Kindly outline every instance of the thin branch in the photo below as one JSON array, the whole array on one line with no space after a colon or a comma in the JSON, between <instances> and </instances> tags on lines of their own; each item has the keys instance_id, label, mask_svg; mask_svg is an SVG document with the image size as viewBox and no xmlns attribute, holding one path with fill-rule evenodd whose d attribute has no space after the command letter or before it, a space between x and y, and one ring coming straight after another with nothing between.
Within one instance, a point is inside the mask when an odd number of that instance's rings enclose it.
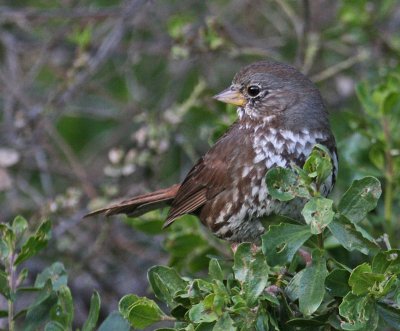
<instances>
[{"instance_id":1,"label":"thin branch","mask_svg":"<svg viewBox=\"0 0 400 331\"><path fill-rule=\"evenodd\" d=\"M309 0L304 0L302 1L303 5L303 13L302 32L301 37L299 40L299 42L297 54L297 61L298 63L302 63L303 70L306 69L305 66L306 56L309 51L309 39L311 28L311 13Z\"/></svg>"},{"instance_id":2,"label":"thin branch","mask_svg":"<svg viewBox=\"0 0 400 331\"><path fill-rule=\"evenodd\" d=\"M44 127L46 132L49 136L52 141L58 146L65 156L68 162L71 166L72 170L77 176L81 180L83 188L85 192L90 198L94 198L97 194L95 189L89 180L85 168L81 164L79 160L71 148L60 135L58 132L48 120L44 120Z\"/></svg>"},{"instance_id":3,"label":"thin branch","mask_svg":"<svg viewBox=\"0 0 400 331\"><path fill-rule=\"evenodd\" d=\"M320 82L329 78L337 74L342 71L347 69L360 62L362 62L368 58L370 54L366 51L361 51L356 55L336 64L311 77L311 79L315 82Z\"/></svg>"},{"instance_id":4,"label":"thin branch","mask_svg":"<svg viewBox=\"0 0 400 331\"><path fill-rule=\"evenodd\" d=\"M86 82L109 57L110 54L118 47L126 29L127 29L127 22L133 20L133 16L138 10L142 6L147 2L144 0L129 1L122 9L123 16L114 23L114 27L104 40L93 57L89 60L87 68L84 71L77 73L74 80L69 87L54 99L49 102L55 106L59 106L68 102L78 89L86 83Z\"/></svg>"},{"instance_id":5,"label":"thin branch","mask_svg":"<svg viewBox=\"0 0 400 331\"><path fill-rule=\"evenodd\" d=\"M14 22L30 20L31 21L46 21L50 19L81 19L79 18L88 19L105 19L111 17L117 17L121 15L121 8L117 7L104 9L100 9L72 8L68 10L62 9L51 9L45 10L41 9L29 8L13 9L5 7L0 7L1 16L0 17L0 22Z\"/></svg>"}]
</instances>

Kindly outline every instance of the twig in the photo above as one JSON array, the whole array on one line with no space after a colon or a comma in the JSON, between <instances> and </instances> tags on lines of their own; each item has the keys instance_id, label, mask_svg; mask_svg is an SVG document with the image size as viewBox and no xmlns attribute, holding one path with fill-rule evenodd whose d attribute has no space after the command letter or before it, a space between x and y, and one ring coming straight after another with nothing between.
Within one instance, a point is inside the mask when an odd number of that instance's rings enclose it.
<instances>
[{"instance_id":1,"label":"twig","mask_svg":"<svg viewBox=\"0 0 400 331\"><path fill-rule=\"evenodd\" d=\"M289 19L295 31L296 36L298 44L298 50L296 56L296 62L299 66L302 63L301 59L304 48L304 39L303 32L304 34L303 24L300 19L296 14L292 7L284 0L275 0L275 1L286 15Z\"/></svg>"},{"instance_id":2,"label":"twig","mask_svg":"<svg viewBox=\"0 0 400 331\"><path fill-rule=\"evenodd\" d=\"M365 60L369 57L369 53L366 51L361 51L356 55L336 64L311 77L311 79L315 82L320 82L329 78L339 73L340 72L349 68L357 63L361 62Z\"/></svg>"},{"instance_id":3,"label":"twig","mask_svg":"<svg viewBox=\"0 0 400 331\"><path fill-rule=\"evenodd\" d=\"M49 170L47 159L47 157L40 145L37 145L35 149L34 156L39 169L40 169L40 179L42 187L47 196L50 196L54 194L54 192L52 180L50 175Z\"/></svg>"},{"instance_id":4,"label":"twig","mask_svg":"<svg viewBox=\"0 0 400 331\"><path fill-rule=\"evenodd\" d=\"M140 7L147 2L144 0L129 1L122 9L123 14L121 18L114 23L114 27L104 40L93 57L89 60L87 69L75 75L74 80L67 89L50 101L51 104L57 106L65 104L83 84L87 81L103 62L109 58L109 56L116 48L120 43L127 27L127 21L133 19L132 15L137 12Z\"/></svg>"},{"instance_id":5,"label":"twig","mask_svg":"<svg viewBox=\"0 0 400 331\"><path fill-rule=\"evenodd\" d=\"M0 17L0 22L13 22L24 20L33 20L46 21L49 19L77 19L81 18L88 19L86 18L95 19L105 19L111 17L116 17L121 15L121 8L96 9L92 9L72 8L68 10L62 9L49 9L47 10L31 8L13 9L5 7L0 7L1 16Z\"/></svg>"},{"instance_id":6,"label":"twig","mask_svg":"<svg viewBox=\"0 0 400 331\"><path fill-rule=\"evenodd\" d=\"M85 192L90 198L94 198L97 194L95 189L89 180L86 172L84 168L80 162L71 148L54 128L52 124L48 121L44 119L44 127L46 132L49 136L52 141L56 144L63 153L71 166L73 171L75 172L78 178L82 181L82 185Z\"/></svg>"},{"instance_id":7,"label":"twig","mask_svg":"<svg viewBox=\"0 0 400 331\"><path fill-rule=\"evenodd\" d=\"M306 56L309 51L309 36L311 29L311 20L310 5L309 0L304 0L302 1L303 5L303 16L302 31L301 38L298 40L299 42L297 54L297 61L298 63L302 63L303 70L307 68L305 68L305 63L307 56Z\"/></svg>"}]
</instances>

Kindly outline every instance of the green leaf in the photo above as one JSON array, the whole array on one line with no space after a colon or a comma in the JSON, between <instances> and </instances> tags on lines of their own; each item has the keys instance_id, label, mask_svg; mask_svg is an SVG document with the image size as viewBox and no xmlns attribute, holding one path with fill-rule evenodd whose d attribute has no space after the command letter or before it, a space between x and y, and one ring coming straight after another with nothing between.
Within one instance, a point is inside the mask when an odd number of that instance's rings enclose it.
<instances>
[{"instance_id":1,"label":"green leaf","mask_svg":"<svg viewBox=\"0 0 400 331\"><path fill-rule=\"evenodd\" d=\"M15 241L16 241L15 234L13 230L9 225L9 224L4 223L0 223L0 231L1 235L0 246L0 252L2 257L5 258L9 255L10 251L13 251L16 244Z\"/></svg>"},{"instance_id":2,"label":"green leaf","mask_svg":"<svg viewBox=\"0 0 400 331\"><path fill-rule=\"evenodd\" d=\"M267 261L270 266L273 266L286 263L292 260L293 256L297 251L311 236L310 227L303 225L297 225L285 223L280 223L282 224L270 226L268 231L262 236L262 249L264 254L267 258Z\"/></svg>"},{"instance_id":3,"label":"green leaf","mask_svg":"<svg viewBox=\"0 0 400 331\"><path fill-rule=\"evenodd\" d=\"M11 298L10 297L10 290L8 280L8 276L4 271L0 270L0 293L7 299Z\"/></svg>"},{"instance_id":4,"label":"green leaf","mask_svg":"<svg viewBox=\"0 0 400 331\"><path fill-rule=\"evenodd\" d=\"M316 311L320 305L325 294L325 279L328 274L326 266L326 261L323 255L323 252L318 250L314 250L312 254L312 265L305 268L300 279L299 298L299 308L302 313L307 316L310 315Z\"/></svg>"},{"instance_id":5,"label":"green leaf","mask_svg":"<svg viewBox=\"0 0 400 331\"><path fill-rule=\"evenodd\" d=\"M110 314L100 326L98 330L99 331L128 331L130 330L130 326L128 322L122 316L119 312L115 311L111 313Z\"/></svg>"},{"instance_id":6,"label":"green leaf","mask_svg":"<svg viewBox=\"0 0 400 331\"><path fill-rule=\"evenodd\" d=\"M213 322L218 320L218 316L216 313L205 306L204 301L192 306L188 313L188 315L189 319L194 323L200 323L204 322L206 323Z\"/></svg>"},{"instance_id":7,"label":"green leaf","mask_svg":"<svg viewBox=\"0 0 400 331\"><path fill-rule=\"evenodd\" d=\"M214 280L213 285L213 301L211 307L212 307L214 311L216 311L218 315L221 315L224 308L230 301L230 294L224 284L223 281L218 280ZM245 293L246 297L250 296L251 298L250 290L249 290Z\"/></svg>"},{"instance_id":8,"label":"green leaf","mask_svg":"<svg viewBox=\"0 0 400 331\"><path fill-rule=\"evenodd\" d=\"M372 294L375 298L379 298L384 296L389 293L390 290L396 282L397 276L389 273L381 274L383 273L374 273L371 266L367 263L363 263L354 269L349 279L349 284L352 288L352 293L358 295Z\"/></svg>"},{"instance_id":9,"label":"green leaf","mask_svg":"<svg viewBox=\"0 0 400 331\"><path fill-rule=\"evenodd\" d=\"M325 281L325 285L328 292L331 296L338 297L343 297L351 290L348 281L351 273L346 270L342 269L334 269L327 277Z\"/></svg>"},{"instance_id":10,"label":"green leaf","mask_svg":"<svg viewBox=\"0 0 400 331\"><path fill-rule=\"evenodd\" d=\"M82 327L82 331L91 331L95 329L99 316L101 301L99 293L96 291L92 294L90 305L89 314L87 319Z\"/></svg>"},{"instance_id":11,"label":"green leaf","mask_svg":"<svg viewBox=\"0 0 400 331\"><path fill-rule=\"evenodd\" d=\"M328 227L332 234L341 245L346 249L350 251L357 250L366 255L367 255L371 252L373 253L378 251L379 249L377 245L363 236L362 233L357 230L354 224L349 221L343 216L341 215L339 219L335 217L333 221L328 225Z\"/></svg>"},{"instance_id":12,"label":"green leaf","mask_svg":"<svg viewBox=\"0 0 400 331\"><path fill-rule=\"evenodd\" d=\"M38 288L42 288L48 280L50 280L53 288L54 290L58 290L61 286L66 286L67 284L67 280L68 278L67 273L63 264L59 262L55 262L49 267L44 269L36 278L34 286Z\"/></svg>"},{"instance_id":13,"label":"green leaf","mask_svg":"<svg viewBox=\"0 0 400 331\"><path fill-rule=\"evenodd\" d=\"M356 85L356 92L357 96L361 103L364 109L368 114L370 116L374 118L378 117L377 116L376 106L372 100L370 90L371 90L367 83L363 82Z\"/></svg>"},{"instance_id":14,"label":"green leaf","mask_svg":"<svg viewBox=\"0 0 400 331\"><path fill-rule=\"evenodd\" d=\"M223 273L220 265L217 259L213 258L210 260L209 267L209 274L212 280L213 279L223 281L224 279Z\"/></svg>"},{"instance_id":15,"label":"green leaf","mask_svg":"<svg viewBox=\"0 0 400 331\"><path fill-rule=\"evenodd\" d=\"M135 295L131 294L130 295L126 295L120 300L119 305L119 310L121 314L124 318L128 320L132 327L136 328L141 329L145 328L151 325L164 319L165 315L158 306L155 302L147 298L141 298Z\"/></svg>"},{"instance_id":16,"label":"green leaf","mask_svg":"<svg viewBox=\"0 0 400 331\"><path fill-rule=\"evenodd\" d=\"M23 232L27 229L28 225L28 224L27 220L23 217L19 215L15 217L13 221L12 226L13 231L17 234L19 234Z\"/></svg>"},{"instance_id":17,"label":"green leaf","mask_svg":"<svg viewBox=\"0 0 400 331\"><path fill-rule=\"evenodd\" d=\"M153 266L148 272L148 278L156 297L165 302L171 307L174 305L174 297L177 291L185 290L187 282L181 278L175 270L171 268L163 266Z\"/></svg>"},{"instance_id":18,"label":"green leaf","mask_svg":"<svg viewBox=\"0 0 400 331\"><path fill-rule=\"evenodd\" d=\"M168 21L167 25L167 29L168 33L172 38L177 39L182 38L185 32L185 27L186 27L191 24L194 20L190 15L186 14L178 14L180 15L175 15L171 17Z\"/></svg>"},{"instance_id":19,"label":"green leaf","mask_svg":"<svg viewBox=\"0 0 400 331\"><path fill-rule=\"evenodd\" d=\"M69 289L66 285L62 285L57 292L58 299L57 304L52 307L50 311L50 317L52 321L56 322L64 327L64 330L71 329L72 324L73 320L74 310L73 301L71 293Z\"/></svg>"},{"instance_id":20,"label":"green leaf","mask_svg":"<svg viewBox=\"0 0 400 331\"><path fill-rule=\"evenodd\" d=\"M352 272L349 279L349 284L352 289L352 293L356 295L360 295L367 294L374 283L376 278L370 276L373 275L371 266L367 263L363 263L355 268ZM379 275L379 280L383 280L383 275Z\"/></svg>"},{"instance_id":21,"label":"green leaf","mask_svg":"<svg viewBox=\"0 0 400 331\"><path fill-rule=\"evenodd\" d=\"M8 257L10 250L10 248L7 242L2 238L0 238L0 258L2 258L4 259ZM4 234L5 233L2 233L2 237Z\"/></svg>"},{"instance_id":22,"label":"green leaf","mask_svg":"<svg viewBox=\"0 0 400 331\"><path fill-rule=\"evenodd\" d=\"M374 300L368 296L357 296L350 292L344 297L342 302L339 307L339 312L341 316L346 320L340 323L343 330L376 330L378 324L379 318Z\"/></svg>"},{"instance_id":23,"label":"green leaf","mask_svg":"<svg viewBox=\"0 0 400 331\"><path fill-rule=\"evenodd\" d=\"M234 325L234 323L232 319L229 315L228 313L224 313L218 320L216 324L214 326L212 330L213 331L236 331L237 329Z\"/></svg>"},{"instance_id":24,"label":"green leaf","mask_svg":"<svg viewBox=\"0 0 400 331\"><path fill-rule=\"evenodd\" d=\"M28 240L24 243L18 256L15 262L15 265L18 265L31 257L35 255L46 246L49 239L50 239L51 221L44 221L39 227L34 235L30 236Z\"/></svg>"},{"instance_id":25,"label":"green leaf","mask_svg":"<svg viewBox=\"0 0 400 331\"><path fill-rule=\"evenodd\" d=\"M303 269L294 275L294 276L290 281L288 285L285 289L285 293L289 298L292 301L299 299L300 293L300 282L303 275L305 271L305 269Z\"/></svg>"},{"instance_id":26,"label":"green leaf","mask_svg":"<svg viewBox=\"0 0 400 331\"><path fill-rule=\"evenodd\" d=\"M296 191L295 189L297 185L297 176L291 169L279 167L276 167L269 170L266 175L266 182L268 189L268 193L275 199L282 201L287 201L291 200L296 197Z\"/></svg>"},{"instance_id":27,"label":"green leaf","mask_svg":"<svg viewBox=\"0 0 400 331\"><path fill-rule=\"evenodd\" d=\"M365 177L361 179L353 181L352 185L350 187L345 193L338 204L338 208L339 212L346 216L351 222L358 223L366 217L367 213L374 209L380 196L382 192L381 187L379 180L374 177Z\"/></svg>"},{"instance_id":28,"label":"green leaf","mask_svg":"<svg viewBox=\"0 0 400 331\"><path fill-rule=\"evenodd\" d=\"M286 325L301 328L298 330L319 330L318 326L322 326L326 324L326 321L322 320L306 318L294 318L285 323Z\"/></svg>"},{"instance_id":29,"label":"green leaf","mask_svg":"<svg viewBox=\"0 0 400 331\"><path fill-rule=\"evenodd\" d=\"M316 178L316 183L318 187L323 184L328 177L332 175L332 161L331 156L329 151L324 145L316 144L313 149L306 161L303 168L308 174L308 176L312 178Z\"/></svg>"},{"instance_id":30,"label":"green leaf","mask_svg":"<svg viewBox=\"0 0 400 331\"><path fill-rule=\"evenodd\" d=\"M63 331L67 330L61 323L54 321L50 321L50 322L46 324L44 331Z\"/></svg>"},{"instance_id":31,"label":"green leaf","mask_svg":"<svg viewBox=\"0 0 400 331\"><path fill-rule=\"evenodd\" d=\"M388 250L390 251L380 252L373 258L372 265L372 272L377 273L385 273L387 272L392 274L399 275L400 273L400 250Z\"/></svg>"},{"instance_id":32,"label":"green leaf","mask_svg":"<svg viewBox=\"0 0 400 331\"><path fill-rule=\"evenodd\" d=\"M48 320L50 313L51 309L57 302L57 295L53 290L50 281L47 281L44 287L38 292L36 297L34 301L27 310L23 331L32 331L37 329L37 328Z\"/></svg>"},{"instance_id":33,"label":"green leaf","mask_svg":"<svg viewBox=\"0 0 400 331\"><path fill-rule=\"evenodd\" d=\"M395 329L398 330L400 329L400 308L398 307L392 307L384 303L378 302L377 307L377 308L379 315L384 321Z\"/></svg>"},{"instance_id":34,"label":"green leaf","mask_svg":"<svg viewBox=\"0 0 400 331\"><path fill-rule=\"evenodd\" d=\"M332 200L321 197L317 197L315 198L311 198L305 205L302 211L302 214L306 222L306 223L310 225L312 234L318 234L322 233L325 228L333 219L334 215L334 211L332 210L333 202Z\"/></svg>"},{"instance_id":35,"label":"green leaf","mask_svg":"<svg viewBox=\"0 0 400 331\"><path fill-rule=\"evenodd\" d=\"M233 269L235 277L241 284L244 294L249 305L254 304L261 293L262 293L268 282L268 276L269 268L261 251L254 251L251 243L243 243L238 246L234 256L234 264Z\"/></svg>"},{"instance_id":36,"label":"green leaf","mask_svg":"<svg viewBox=\"0 0 400 331\"><path fill-rule=\"evenodd\" d=\"M151 235L155 235L163 232L163 225L164 221L159 217L160 218L155 218L153 214L150 216L146 214L147 215L144 215L139 218L126 218L126 223L138 230Z\"/></svg>"}]
</instances>

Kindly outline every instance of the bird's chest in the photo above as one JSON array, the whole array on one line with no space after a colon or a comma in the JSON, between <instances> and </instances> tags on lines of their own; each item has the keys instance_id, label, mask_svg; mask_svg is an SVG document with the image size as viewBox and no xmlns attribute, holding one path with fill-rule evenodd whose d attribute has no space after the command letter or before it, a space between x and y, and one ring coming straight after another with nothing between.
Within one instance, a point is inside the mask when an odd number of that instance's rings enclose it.
<instances>
[{"instance_id":1,"label":"bird's chest","mask_svg":"<svg viewBox=\"0 0 400 331\"><path fill-rule=\"evenodd\" d=\"M253 240L258 237L265 231L258 219L271 214L282 214L296 218L304 202L295 199L289 202L281 202L270 197L265 181L265 176L269 169L276 167L289 167L293 164L302 166L313 147L323 136L317 133L311 134L307 131L294 132L285 130L267 129L257 127L249 133L247 142L243 147L246 152L246 157L238 155L236 160L231 160L234 165L230 171L236 173L232 178L230 189L228 189L216 199L212 209L216 208L214 215L219 215L208 220L209 226L217 236L233 241ZM252 150L250 154L247 149Z\"/></svg>"},{"instance_id":2,"label":"bird's chest","mask_svg":"<svg viewBox=\"0 0 400 331\"><path fill-rule=\"evenodd\" d=\"M282 206L288 204L281 204L277 201L270 199L265 181L265 176L268 171L275 167L283 167L287 168L294 164L302 166L305 160L321 135L317 134L311 134L307 131L294 132L286 130L280 130L272 129L262 130L255 128L252 139L252 146L254 153L254 157L247 162L247 169L252 169L249 173L249 178L243 177L243 182L248 184L247 191L248 193L245 198L246 203L253 207L257 215L263 215L267 214L281 212ZM247 171L245 166L243 173L245 176Z\"/></svg>"}]
</instances>

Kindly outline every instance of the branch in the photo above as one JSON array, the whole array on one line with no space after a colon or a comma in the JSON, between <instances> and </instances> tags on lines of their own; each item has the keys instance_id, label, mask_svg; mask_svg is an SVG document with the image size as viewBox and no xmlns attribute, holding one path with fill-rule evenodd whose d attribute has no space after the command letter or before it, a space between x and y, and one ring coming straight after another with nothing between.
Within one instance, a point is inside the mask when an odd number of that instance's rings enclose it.
<instances>
[{"instance_id":1,"label":"branch","mask_svg":"<svg viewBox=\"0 0 400 331\"><path fill-rule=\"evenodd\" d=\"M336 64L311 77L311 79L315 82L319 82L327 79L335 75L340 72L349 68L357 63L362 62L368 58L370 54L366 51L361 51L356 55Z\"/></svg>"}]
</instances>

